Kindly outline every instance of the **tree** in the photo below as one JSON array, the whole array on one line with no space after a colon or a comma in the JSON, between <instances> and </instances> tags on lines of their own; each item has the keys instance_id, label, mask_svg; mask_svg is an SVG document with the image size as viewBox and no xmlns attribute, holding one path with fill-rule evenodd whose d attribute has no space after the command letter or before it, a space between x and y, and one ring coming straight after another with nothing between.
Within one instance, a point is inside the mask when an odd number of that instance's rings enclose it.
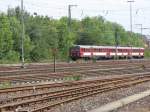
<instances>
[{"instance_id":1,"label":"tree","mask_svg":"<svg viewBox=\"0 0 150 112\"><path fill-rule=\"evenodd\" d=\"M57 49L57 57L61 60L68 59L69 52L69 48L74 45L76 44L87 45L107 45L114 46L115 44L115 38L116 30L117 28L118 42L120 46L128 46L130 46L128 45L137 46L144 46L144 43L140 37L140 35L135 33L130 33L126 31L125 30L122 26L116 23L108 21L104 18L100 16L98 17L86 17L81 20L73 19L71 21L71 30L69 30L68 25L68 19L67 17L63 17L59 19L54 19L50 18L47 16L39 16L36 12L36 15L32 15L26 11L24 11L25 33L24 45L25 51L25 60L28 61L36 61L51 60L53 54L52 49ZM20 46L21 40L21 11L19 7L15 7L17 8L9 8L7 14L0 14L0 20L1 18L0 27L0 61L5 60L17 62L21 56L21 44Z\"/></svg>"},{"instance_id":2,"label":"tree","mask_svg":"<svg viewBox=\"0 0 150 112\"><path fill-rule=\"evenodd\" d=\"M0 14L0 22L1 20L0 25L0 52L1 50L0 54L0 58L1 60L4 59L8 54L9 56L10 51L13 50L13 42L14 44L12 37L12 33L10 29L10 24L8 18L5 14L1 13L3 14Z\"/></svg>"}]
</instances>

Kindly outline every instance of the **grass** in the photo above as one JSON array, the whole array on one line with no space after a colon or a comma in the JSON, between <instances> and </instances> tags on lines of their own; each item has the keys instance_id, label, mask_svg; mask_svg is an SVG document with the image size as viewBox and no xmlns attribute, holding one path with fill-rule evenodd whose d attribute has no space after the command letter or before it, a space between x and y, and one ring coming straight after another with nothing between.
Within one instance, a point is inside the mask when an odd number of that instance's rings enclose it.
<instances>
[{"instance_id":1,"label":"grass","mask_svg":"<svg viewBox=\"0 0 150 112\"><path fill-rule=\"evenodd\" d=\"M11 87L11 83L9 82L3 82L1 83L0 81L0 89L10 88Z\"/></svg>"},{"instance_id":2,"label":"grass","mask_svg":"<svg viewBox=\"0 0 150 112\"><path fill-rule=\"evenodd\" d=\"M73 76L69 76L64 78L65 81L77 81L81 80L82 77L79 75L75 75Z\"/></svg>"}]
</instances>

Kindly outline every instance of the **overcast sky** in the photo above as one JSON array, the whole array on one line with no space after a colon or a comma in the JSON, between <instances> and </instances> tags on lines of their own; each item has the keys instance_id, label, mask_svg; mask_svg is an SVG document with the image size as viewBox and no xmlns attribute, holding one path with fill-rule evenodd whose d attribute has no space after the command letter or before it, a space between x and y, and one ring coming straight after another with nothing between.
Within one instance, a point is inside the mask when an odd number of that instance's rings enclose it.
<instances>
[{"instance_id":1,"label":"overcast sky","mask_svg":"<svg viewBox=\"0 0 150 112\"><path fill-rule=\"evenodd\" d=\"M68 14L68 6L69 4L78 5L77 7L72 8L72 17L75 18L80 19L86 16L100 16L98 15L104 16L107 20L118 23L125 27L126 30L130 30L130 22L129 3L127 3L127 0L24 0L24 5L25 9L33 14L35 12L36 12L40 15L48 15L49 17L58 18L62 17L63 16L67 16ZM136 1L132 4L133 8L133 31L136 32L140 32L139 26L135 26L135 24L143 24L143 27L148 27L150 28L150 0L134 0ZM0 10L6 12L7 8L9 7L11 8L20 5L20 1L22 0L0 0ZM150 36L150 29L149 29L143 31L144 33L145 34L149 34Z\"/></svg>"}]
</instances>

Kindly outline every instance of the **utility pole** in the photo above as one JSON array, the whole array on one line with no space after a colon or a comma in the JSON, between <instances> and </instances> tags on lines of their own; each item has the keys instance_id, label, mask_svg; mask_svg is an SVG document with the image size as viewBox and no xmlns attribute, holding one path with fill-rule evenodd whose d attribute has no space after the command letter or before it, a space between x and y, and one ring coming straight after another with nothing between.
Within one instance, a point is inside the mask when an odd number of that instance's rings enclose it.
<instances>
[{"instance_id":1,"label":"utility pole","mask_svg":"<svg viewBox=\"0 0 150 112\"><path fill-rule=\"evenodd\" d=\"M71 30L71 8L73 7L77 7L77 5L68 5L68 36L70 34ZM69 47L67 47L68 52L67 50L68 55L67 53L68 59L67 61L69 62L70 61L69 56ZM67 42L68 45L67 46L70 44L68 43Z\"/></svg>"},{"instance_id":2,"label":"utility pole","mask_svg":"<svg viewBox=\"0 0 150 112\"><path fill-rule=\"evenodd\" d=\"M23 0L21 0L21 20L22 28L21 41L21 52L22 66L20 67L24 68L24 39L25 35L24 22L24 9Z\"/></svg>"},{"instance_id":3,"label":"utility pole","mask_svg":"<svg viewBox=\"0 0 150 112\"><path fill-rule=\"evenodd\" d=\"M68 5L68 27L70 29L68 29L70 33L71 29L71 8L73 7L77 7L77 5Z\"/></svg>"},{"instance_id":4,"label":"utility pole","mask_svg":"<svg viewBox=\"0 0 150 112\"><path fill-rule=\"evenodd\" d=\"M115 51L115 58L117 61L118 57L117 58L118 51L118 47L119 43L118 38L118 30L119 29L115 28L115 48L116 46Z\"/></svg>"},{"instance_id":5,"label":"utility pole","mask_svg":"<svg viewBox=\"0 0 150 112\"><path fill-rule=\"evenodd\" d=\"M136 1L130 0L128 1L127 1L130 5L130 28L131 34L133 30L132 27L132 3Z\"/></svg>"},{"instance_id":6,"label":"utility pole","mask_svg":"<svg viewBox=\"0 0 150 112\"><path fill-rule=\"evenodd\" d=\"M129 0L127 1L130 5L130 37L132 37L132 31L133 33L132 24L132 3L135 1L133 0ZM131 52L130 51L130 56L132 60L132 52ZM132 46L130 42L130 44L131 50L132 51Z\"/></svg>"}]
</instances>

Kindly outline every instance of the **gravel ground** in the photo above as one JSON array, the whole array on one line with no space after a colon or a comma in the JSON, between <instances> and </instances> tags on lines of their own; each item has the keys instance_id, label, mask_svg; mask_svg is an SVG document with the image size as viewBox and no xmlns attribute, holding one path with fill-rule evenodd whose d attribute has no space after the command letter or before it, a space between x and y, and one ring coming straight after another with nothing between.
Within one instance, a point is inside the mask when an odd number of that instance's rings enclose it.
<instances>
[{"instance_id":1,"label":"gravel ground","mask_svg":"<svg viewBox=\"0 0 150 112\"><path fill-rule=\"evenodd\" d=\"M150 96L147 97L136 102L128 105L124 107L117 110L117 112L150 112Z\"/></svg>"},{"instance_id":2,"label":"gravel ground","mask_svg":"<svg viewBox=\"0 0 150 112\"><path fill-rule=\"evenodd\" d=\"M71 103L61 105L61 106L54 108L48 111L51 112L88 112L88 111L99 107L110 102L115 101L128 96L150 89L150 82L146 82L148 83L145 83L134 86L128 88L124 88L109 92L100 94L92 97L84 98L86 99L81 99ZM135 103L129 105L125 107L114 111L115 112L146 112L150 110L149 108L150 106L150 97L148 97L144 99ZM145 110L141 109L144 107Z\"/></svg>"}]
</instances>

